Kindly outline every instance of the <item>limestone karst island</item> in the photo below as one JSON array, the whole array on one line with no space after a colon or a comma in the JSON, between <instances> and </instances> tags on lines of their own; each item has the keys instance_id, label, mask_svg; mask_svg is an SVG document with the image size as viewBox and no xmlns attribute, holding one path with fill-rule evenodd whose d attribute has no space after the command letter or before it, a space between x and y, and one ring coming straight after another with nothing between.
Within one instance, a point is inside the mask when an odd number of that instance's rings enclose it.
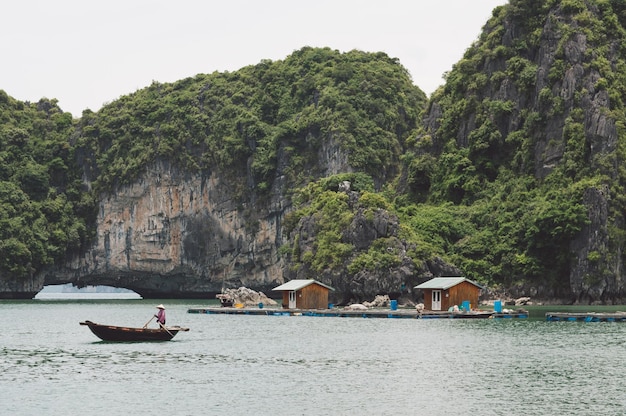
<instances>
[{"instance_id":1,"label":"limestone karst island","mask_svg":"<svg viewBox=\"0 0 626 416\"><path fill-rule=\"evenodd\" d=\"M78 118L61 110L55 98L23 103L0 91L0 298L31 298L46 285L71 283L76 286L105 285L130 289L147 298L213 298L225 288L245 287L264 292L292 279L313 279L332 287L333 303L368 300L380 294L411 297L414 287L437 276L464 276L487 288L486 293L575 303L615 303L625 301L626 196L626 2L610 0L518 1L496 8L477 39L448 73L442 86L428 98L398 60L383 53L304 47L279 61L264 60L232 72L194 75L173 83L154 83L105 105L97 113L86 109Z\"/></svg>"}]
</instances>

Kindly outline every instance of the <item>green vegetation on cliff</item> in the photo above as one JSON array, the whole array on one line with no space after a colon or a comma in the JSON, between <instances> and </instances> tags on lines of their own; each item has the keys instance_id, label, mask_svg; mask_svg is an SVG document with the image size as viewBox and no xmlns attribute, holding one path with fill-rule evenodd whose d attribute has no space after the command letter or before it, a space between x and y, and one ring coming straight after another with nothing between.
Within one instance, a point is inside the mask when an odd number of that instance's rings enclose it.
<instances>
[{"instance_id":1,"label":"green vegetation on cliff","mask_svg":"<svg viewBox=\"0 0 626 416\"><path fill-rule=\"evenodd\" d=\"M288 163L282 169L292 184L304 184L318 176L326 167L319 166L318 152L327 141L334 140L349 157L349 166L356 170L367 172L381 182L391 179L396 172L398 159L408 133L417 126L417 117L426 101L425 95L413 85L408 73L399 63L382 53L347 52L343 54L330 49L303 48L282 61L267 61L232 72L200 75L171 84L156 83L107 105L97 113L86 112L81 119L79 147L92 165L97 189L109 191L113 186L132 182L147 165L159 159L165 159L191 171L219 169L233 178L239 178L243 169L249 181L247 191L263 191L268 189L276 174L280 158Z\"/></svg>"},{"instance_id":2,"label":"green vegetation on cliff","mask_svg":"<svg viewBox=\"0 0 626 416\"><path fill-rule=\"evenodd\" d=\"M88 223L93 218L92 211L93 202L89 193L83 192L79 171L73 161L73 153L69 140L73 130L73 121L70 113L63 113L58 107L55 100L43 99L33 104L16 101L0 89L0 278L13 279L26 279L42 268L64 260L69 253L76 252L88 238L90 234Z\"/></svg>"},{"instance_id":3,"label":"green vegetation on cliff","mask_svg":"<svg viewBox=\"0 0 626 416\"><path fill-rule=\"evenodd\" d=\"M556 295L569 293L574 284L570 277L578 272L601 281L604 273L618 273L623 242L624 174L619 161L624 159L624 101L626 97L626 61L625 2L605 0L592 1L578 0L556 1L512 0L509 5L495 9L481 36L447 75L445 85L432 96L426 116L430 123L420 128L403 159L405 167L405 189L411 200L437 206L450 202L459 215L469 215L476 230L460 238L448 252L452 261L473 278L481 276L491 283L510 287L516 284L543 288ZM609 233L611 245L591 240L576 243L581 231L597 213L584 199L585 190L610 188L609 215L598 234ZM592 247L584 259L579 258L584 252L574 252L573 245ZM604 265L592 270L595 264Z\"/></svg>"},{"instance_id":4,"label":"green vegetation on cliff","mask_svg":"<svg viewBox=\"0 0 626 416\"><path fill-rule=\"evenodd\" d=\"M497 288L532 287L546 296L598 299L620 296L619 273L623 257L626 172L621 165L626 156L624 139L626 86L626 4L622 1L554 1L512 0L509 5L496 8L478 40L446 76L446 84L432 96L424 116L424 122L407 141L397 193L384 193L387 209L401 220L403 241L417 248L410 254L417 265L438 256L459 267L466 276ZM336 257L344 256L349 278L368 263L351 261L353 253L335 249ZM309 208L297 210L297 215L310 215L306 210L339 197L325 192L313 199ZM295 263L320 270L315 249ZM317 225L323 230L336 220L319 209ZM608 197L606 219L602 210L602 200L592 200L590 189ZM373 262L383 268L390 267L381 257ZM381 244L376 254L382 256L386 247ZM335 257L328 265L342 264ZM345 242L335 233L336 244ZM351 207L354 215L359 205ZM377 248L373 243L368 252Z\"/></svg>"}]
</instances>

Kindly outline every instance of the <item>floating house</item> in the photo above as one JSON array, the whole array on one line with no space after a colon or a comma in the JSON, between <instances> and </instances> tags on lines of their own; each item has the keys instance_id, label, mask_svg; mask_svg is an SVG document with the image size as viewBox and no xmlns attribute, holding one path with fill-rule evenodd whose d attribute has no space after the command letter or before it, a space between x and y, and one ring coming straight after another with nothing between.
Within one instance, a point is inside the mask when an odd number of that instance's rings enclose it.
<instances>
[{"instance_id":1,"label":"floating house","mask_svg":"<svg viewBox=\"0 0 626 416\"><path fill-rule=\"evenodd\" d=\"M424 293L424 309L434 311L447 310L455 305L472 305L477 306L480 293L483 287L474 282L463 277L437 277L416 286L415 289L421 289Z\"/></svg>"},{"instance_id":2,"label":"floating house","mask_svg":"<svg viewBox=\"0 0 626 416\"><path fill-rule=\"evenodd\" d=\"M282 307L288 309L328 309L329 290L335 290L331 287L313 279L295 279L274 288L273 291L282 291Z\"/></svg>"}]
</instances>

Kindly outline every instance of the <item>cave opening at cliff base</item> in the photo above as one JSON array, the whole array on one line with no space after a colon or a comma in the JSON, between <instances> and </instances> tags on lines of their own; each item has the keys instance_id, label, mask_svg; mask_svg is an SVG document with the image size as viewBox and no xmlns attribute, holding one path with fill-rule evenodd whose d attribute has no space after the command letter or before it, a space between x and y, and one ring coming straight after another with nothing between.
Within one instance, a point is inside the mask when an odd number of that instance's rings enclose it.
<instances>
[{"instance_id":1,"label":"cave opening at cliff base","mask_svg":"<svg viewBox=\"0 0 626 416\"><path fill-rule=\"evenodd\" d=\"M35 299L54 299L75 298L88 299L92 298L97 299L141 299L142 297L134 291L128 289L102 285L94 286L87 286L79 288L69 283L65 284L53 285L46 285L35 297Z\"/></svg>"}]
</instances>

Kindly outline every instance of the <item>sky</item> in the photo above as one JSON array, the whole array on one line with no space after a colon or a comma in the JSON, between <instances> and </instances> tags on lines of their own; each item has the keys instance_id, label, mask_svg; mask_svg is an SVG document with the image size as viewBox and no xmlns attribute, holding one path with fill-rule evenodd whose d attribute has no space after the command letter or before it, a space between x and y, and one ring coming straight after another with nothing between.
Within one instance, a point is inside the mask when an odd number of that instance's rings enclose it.
<instances>
[{"instance_id":1,"label":"sky","mask_svg":"<svg viewBox=\"0 0 626 416\"><path fill-rule=\"evenodd\" d=\"M79 118L84 109L98 110L105 104L150 85L153 81L172 82L202 73L232 71L267 60L281 60L305 46L328 47L344 52L355 49L367 52L384 52L397 59L411 74L414 83L429 96L443 83L443 77L478 37L494 8L506 4L507 0L325 0L310 1L288 0L105 0L21 0L1 2L0 7L0 89L17 100L36 102L41 98L56 99L61 109Z\"/></svg>"}]
</instances>

